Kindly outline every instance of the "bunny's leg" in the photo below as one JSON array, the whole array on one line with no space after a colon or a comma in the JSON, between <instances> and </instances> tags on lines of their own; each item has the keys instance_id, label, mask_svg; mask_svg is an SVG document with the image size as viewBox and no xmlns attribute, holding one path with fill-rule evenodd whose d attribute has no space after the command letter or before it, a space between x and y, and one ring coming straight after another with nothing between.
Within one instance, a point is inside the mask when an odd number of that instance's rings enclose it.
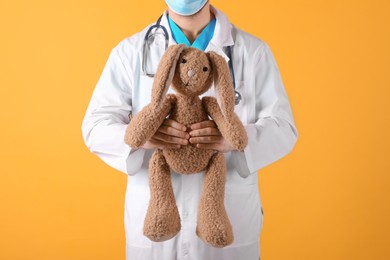
<instances>
[{"instance_id":1,"label":"bunny's leg","mask_svg":"<svg viewBox=\"0 0 390 260\"><path fill-rule=\"evenodd\" d=\"M224 206L224 198L226 175L226 166L223 153L217 152L211 159L208 169L206 171L203 186L202 194L199 202L198 215L198 220L196 229L196 233L204 242L216 247L225 247L233 242L233 236L232 227Z\"/></svg>"},{"instance_id":2,"label":"bunny's leg","mask_svg":"<svg viewBox=\"0 0 390 260\"><path fill-rule=\"evenodd\" d=\"M170 175L170 169L163 155L162 150L157 149L153 154L149 164L149 183L151 192L149 205L144 223L144 235L153 241L158 242L167 240L175 236L179 232L181 227L179 215L174 195Z\"/></svg>"}]
</instances>

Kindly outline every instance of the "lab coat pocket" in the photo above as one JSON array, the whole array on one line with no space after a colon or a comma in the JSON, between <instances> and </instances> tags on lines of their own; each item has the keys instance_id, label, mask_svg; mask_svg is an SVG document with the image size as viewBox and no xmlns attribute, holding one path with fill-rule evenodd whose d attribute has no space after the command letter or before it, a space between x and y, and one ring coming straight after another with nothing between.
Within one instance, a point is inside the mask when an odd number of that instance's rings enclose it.
<instances>
[{"instance_id":1,"label":"lab coat pocket","mask_svg":"<svg viewBox=\"0 0 390 260\"><path fill-rule=\"evenodd\" d=\"M150 196L150 192L148 187L143 186L135 187L133 186L128 189L126 193L125 210L125 223L126 239L126 243L131 246L148 248L152 246L152 241L143 235L143 229L144 221L146 214L149 202Z\"/></svg>"},{"instance_id":2,"label":"lab coat pocket","mask_svg":"<svg viewBox=\"0 0 390 260\"><path fill-rule=\"evenodd\" d=\"M249 189L246 191L227 191L225 194L225 207L233 229L234 239L233 243L228 247L236 247L243 246L255 243L259 240L260 234L262 227L262 221L261 205L258 191L255 189Z\"/></svg>"},{"instance_id":3,"label":"lab coat pocket","mask_svg":"<svg viewBox=\"0 0 390 260\"><path fill-rule=\"evenodd\" d=\"M234 107L234 111L238 117L239 117L243 124L246 124L248 121L248 109L246 87L245 81L238 81L240 82L236 83L236 88L235 90L240 94L241 98L239 104L235 105Z\"/></svg>"}]
</instances>

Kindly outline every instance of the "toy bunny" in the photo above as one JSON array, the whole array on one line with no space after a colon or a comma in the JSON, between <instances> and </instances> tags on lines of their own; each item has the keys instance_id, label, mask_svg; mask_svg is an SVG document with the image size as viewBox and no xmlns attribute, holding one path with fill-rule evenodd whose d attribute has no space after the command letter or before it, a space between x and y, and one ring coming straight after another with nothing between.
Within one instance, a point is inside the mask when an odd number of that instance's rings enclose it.
<instances>
[{"instance_id":1,"label":"toy bunny","mask_svg":"<svg viewBox=\"0 0 390 260\"><path fill-rule=\"evenodd\" d=\"M195 123L208 120L210 115L215 122L222 135L236 150L243 151L248 142L245 129L240 120L234 112L234 91L227 64L223 57L214 52L204 52L194 48L179 44L170 46L165 52L160 62L154 79L151 96L151 102L132 118L126 130L125 141L132 148L140 147L153 136L167 116L187 127ZM171 169L180 174L189 174L205 172L202 194L198 206L198 211L196 233L203 241L215 247L224 247L231 244L234 238L231 224L225 209L224 200L226 173L226 164L223 152L207 149L200 149L190 143L179 148L159 148L154 151L149 163L150 200L144 223L144 235L154 242L168 240L175 236L181 229L180 218L173 191L170 174ZM200 100L199 95L204 94L214 84L218 100L213 97L204 97ZM176 93L166 95L170 85Z\"/></svg>"}]
</instances>

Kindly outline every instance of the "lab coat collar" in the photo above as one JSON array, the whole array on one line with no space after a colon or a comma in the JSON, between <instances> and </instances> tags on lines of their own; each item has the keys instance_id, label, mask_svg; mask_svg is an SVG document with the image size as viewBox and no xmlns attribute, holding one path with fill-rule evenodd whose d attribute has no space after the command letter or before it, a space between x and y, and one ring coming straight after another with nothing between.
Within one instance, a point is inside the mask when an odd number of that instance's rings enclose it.
<instances>
[{"instance_id":1,"label":"lab coat collar","mask_svg":"<svg viewBox=\"0 0 390 260\"><path fill-rule=\"evenodd\" d=\"M213 38L211 40L212 43L220 48L222 48L226 46L230 46L234 44L234 41L232 35L232 26L228 19L226 15L225 15L220 11L211 5L210 6L211 12L215 15L216 19L216 25Z\"/></svg>"},{"instance_id":2,"label":"lab coat collar","mask_svg":"<svg viewBox=\"0 0 390 260\"><path fill-rule=\"evenodd\" d=\"M210 5L211 12L215 15L216 19L216 24L214 34L210 42L205 51L206 52L213 51L224 57L227 62L229 61L229 57L225 53L223 50L224 47L234 45L234 42L232 34L232 26L228 19L226 15L216 8ZM174 40L170 30L169 30L169 23L167 18L168 10L166 10L163 15L161 20L161 24L167 28L169 39L168 46L172 45L177 44Z\"/></svg>"}]
</instances>

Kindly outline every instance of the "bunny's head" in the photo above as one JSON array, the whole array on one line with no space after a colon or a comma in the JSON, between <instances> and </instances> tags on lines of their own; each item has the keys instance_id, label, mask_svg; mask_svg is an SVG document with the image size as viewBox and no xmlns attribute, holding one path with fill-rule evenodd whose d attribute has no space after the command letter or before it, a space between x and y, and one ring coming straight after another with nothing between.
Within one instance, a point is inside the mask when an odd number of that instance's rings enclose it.
<instances>
[{"instance_id":1,"label":"bunny's head","mask_svg":"<svg viewBox=\"0 0 390 260\"><path fill-rule=\"evenodd\" d=\"M213 81L213 68L207 54L197 49L193 48L185 48L181 53L175 67L175 71L171 86L176 92L186 96L198 96L204 93L210 88Z\"/></svg>"},{"instance_id":2,"label":"bunny's head","mask_svg":"<svg viewBox=\"0 0 390 260\"><path fill-rule=\"evenodd\" d=\"M190 97L198 96L204 93L211 87L213 82L216 90L218 102L225 116L230 116L234 109L234 92L230 75L229 69L223 57L214 52L204 52L191 47L187 47L183 44L171 45L165 52L159 64L154 80L152 94L152 102L157 108L161 104L170 85L177 93Z\"/></svg>"}]
</instances>

